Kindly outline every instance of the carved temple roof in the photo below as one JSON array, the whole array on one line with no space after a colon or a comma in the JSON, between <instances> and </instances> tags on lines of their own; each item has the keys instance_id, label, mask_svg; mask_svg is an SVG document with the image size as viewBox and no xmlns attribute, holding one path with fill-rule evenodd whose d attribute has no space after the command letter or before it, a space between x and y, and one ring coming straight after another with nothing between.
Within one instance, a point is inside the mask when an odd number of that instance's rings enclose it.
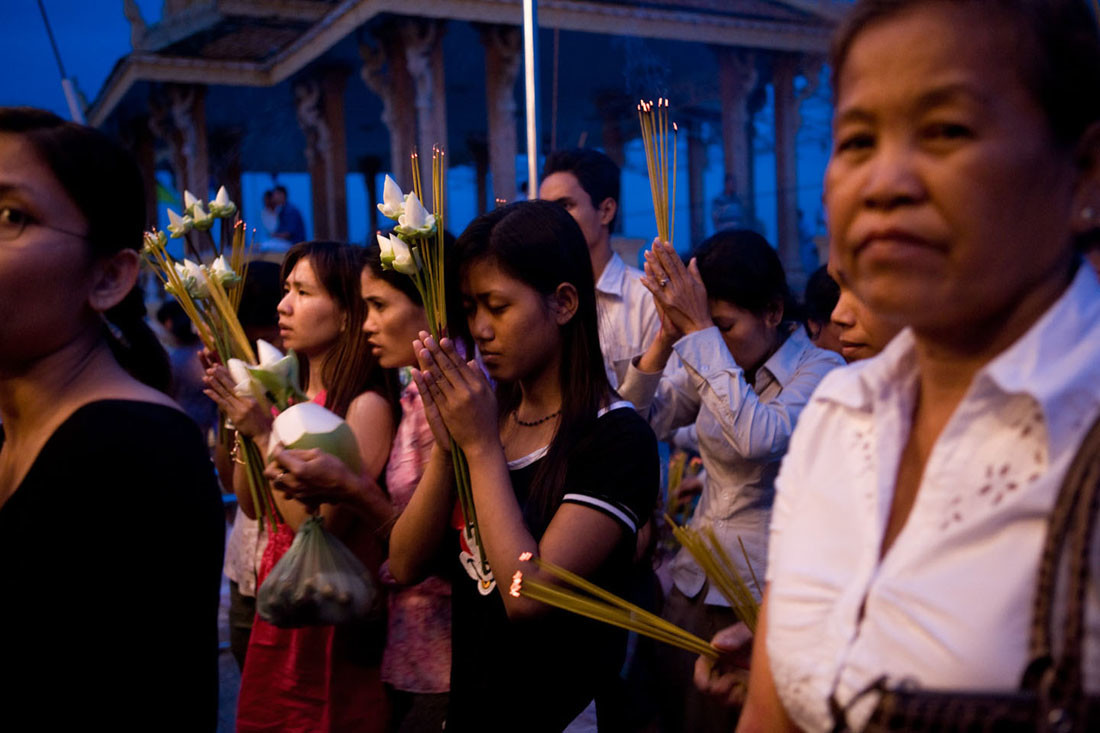
<instances>
[{"instance_id":1,"label":"carved temple roof","mask_svg":"<svg viewBox=\"0 0 1100 733\"><path fill-rule=\"evenodd\" d=\"M146 28L133 8L126 9L133 25L134 51L116 64L87 115L92 124L103 124L135 83L146 82L217 84L241 87L267 87L278 85L369 23L389 14L520 25L523 0L249 0L165 0L163 20ZM540 27L602 34L799 52L824 53L832 27L849 4L846 0L541 0L538 5Z\"/></svg>"}]
</instances>

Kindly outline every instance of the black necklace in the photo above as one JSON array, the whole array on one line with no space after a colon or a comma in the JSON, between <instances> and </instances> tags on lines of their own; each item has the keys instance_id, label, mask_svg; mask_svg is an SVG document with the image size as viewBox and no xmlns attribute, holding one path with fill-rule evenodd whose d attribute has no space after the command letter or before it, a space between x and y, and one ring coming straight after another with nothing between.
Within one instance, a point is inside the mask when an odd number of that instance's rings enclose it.
<instances>
[{"instance_id":1,"label":"black necklace","mask_svg":"<svg viewBox=\"0 0 1100 733\"><path fill-rule=\"evenodd\" d=\"M527 421L521 420L518 416L518 411L513 411L513 417L519 425L527 427L533 427L541 424L560 415L561 409L559 408L558 410L537 420L531 421Z\"/></svg>"}]
</instances>

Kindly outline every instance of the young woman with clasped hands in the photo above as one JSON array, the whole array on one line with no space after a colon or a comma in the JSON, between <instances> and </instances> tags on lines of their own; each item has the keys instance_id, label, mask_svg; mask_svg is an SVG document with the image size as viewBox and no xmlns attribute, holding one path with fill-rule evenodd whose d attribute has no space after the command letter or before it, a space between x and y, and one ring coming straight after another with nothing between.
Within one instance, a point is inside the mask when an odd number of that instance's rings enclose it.
<instances>
[{"instance_id":1,"label":"young woman with clasped hands","mask_svg":"<svg viewBox=\"0 0 1100 733\"><path fill-rule=\"evenodd\" d=\"M582 233L564 208L547 202L524 202L505 206L475 220L457 241L455 258L469 330L496 390L475 362L460 357L449 337L440 342L423 333L416 346L420 368L414 375L437 440L423 480L391 534L390 567L398 581L415 581L441 552L454 579L453 655L448 730L562 730L580 712L621 665L626 636L613 629L508 593L514 571L540 575L534 566L517 558L529 551L622 593L634 552L637 530L652 509L659 473L654 435L627 404L614 402L600 356L591 266ZM448 432L467 457L482 544L479 548L454 524L455 498ZM491 573L485 574L480 559L487 560Z\"/></svg>"}]
</instances>

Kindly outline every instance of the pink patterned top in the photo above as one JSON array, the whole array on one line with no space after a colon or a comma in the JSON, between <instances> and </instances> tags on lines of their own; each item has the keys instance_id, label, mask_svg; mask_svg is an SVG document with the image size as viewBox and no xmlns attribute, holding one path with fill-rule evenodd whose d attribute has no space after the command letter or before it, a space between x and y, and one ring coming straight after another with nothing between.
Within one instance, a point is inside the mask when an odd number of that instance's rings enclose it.
<instances>
[{"instance_id":1,"label":"pink patterned top","mask_svg":"<svg viewBox=\"0 0 1100 733\"><path fill-rule=\"evenodd\" d=\"M451 659L451 586L447 580L434 575L414 586L399 586L390 572L388 562L382 565L380 577L388 592L388 631L382 666L382 680L399 690L417 693L444 693L449 691ZM411 499L429 459L434 440L415 383L410 383L400 396L403 416L397 429L386 470L387 489L397 510L402 511Z\"/></svg>"}]
</instances>

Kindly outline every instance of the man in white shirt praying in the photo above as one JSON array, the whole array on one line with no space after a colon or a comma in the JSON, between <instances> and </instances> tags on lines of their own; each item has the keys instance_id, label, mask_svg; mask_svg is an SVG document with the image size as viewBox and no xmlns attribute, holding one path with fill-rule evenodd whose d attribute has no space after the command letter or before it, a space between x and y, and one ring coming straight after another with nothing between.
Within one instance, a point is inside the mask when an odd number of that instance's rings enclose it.
<instances>
[{"instance_id":1,"label":"man in white shirt praying","mask_svg":"<svg viewBox=\"0 0 1100 733\"><path fill-rule=\"evenodd\" d=\"M557 202L567 209L581 228L588 246L594 274L599 321L599 337L607 374L613 388L619 387L633 358L643 353L655 337L659 327L659 320L650 293L640 284L641 270L627 265L611 247L611 228L617 215L620 186L620 169L607 155L591 149L553 151L547 158L538 198Z\"/></svg>"}]
</instances>

